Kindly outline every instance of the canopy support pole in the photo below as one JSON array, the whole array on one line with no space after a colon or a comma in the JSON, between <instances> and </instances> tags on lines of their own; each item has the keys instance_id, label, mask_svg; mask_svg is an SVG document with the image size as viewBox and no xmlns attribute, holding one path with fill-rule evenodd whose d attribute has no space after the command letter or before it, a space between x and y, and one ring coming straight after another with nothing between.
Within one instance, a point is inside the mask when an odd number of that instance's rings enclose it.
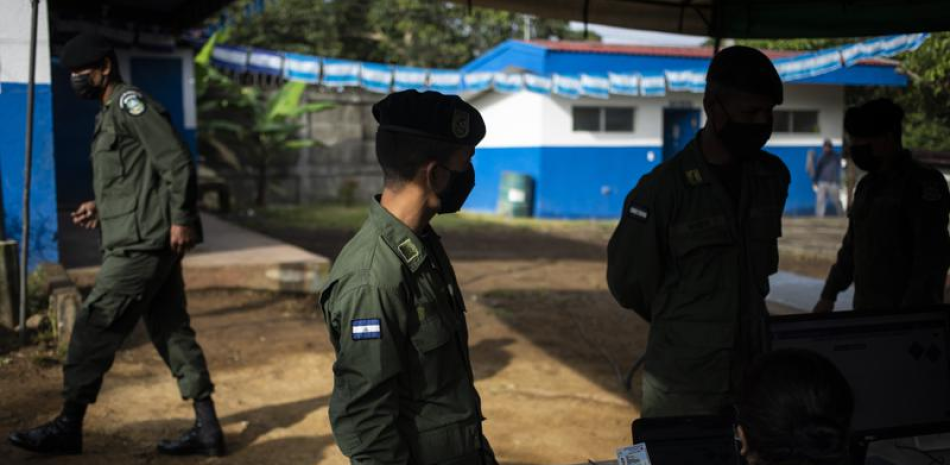
<instances>
[{"instance_id":1,"label":"canopy support pole","mask_svg":"<svg viewBox=\"0 0 950 465\"><path fill-rule=\"evenodd\" d=\"M589 25L589 14L590 0L585 0L584 3L583 12L584 34L584 39L585 41L589 39L589 31L588 27Z\"/></svg>"},{"instance_id":2,"label":"canopy support pole","mask_svg":"<svg viewBox=\"0 0 950 465\"><path fill-rule=\"evenodd\" d=\"M24 161L23 184L22 229L20 248L19 281L19 303L20 347L25 346L28 342L28 335L26 325L27 296L28 287L27 278L30 224L30 206L33 130L34 96L37 41L37 31L39 0L31 0L32 11L31 18L29 72L27 92L25 154Z\"/></svg>"}]
</instances>

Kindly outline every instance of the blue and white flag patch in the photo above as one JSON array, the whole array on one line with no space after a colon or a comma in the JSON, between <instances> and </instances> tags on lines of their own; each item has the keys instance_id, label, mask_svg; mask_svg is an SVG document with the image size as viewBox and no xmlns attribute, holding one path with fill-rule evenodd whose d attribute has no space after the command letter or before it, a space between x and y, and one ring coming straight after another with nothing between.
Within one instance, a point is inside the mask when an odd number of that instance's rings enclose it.
<instances>
[{"instance_id":1,"label":"blue and white flag patch","mask_svg":"<svg viewBox=\"0 0 950 465\"><path fill-rule=\"evenodd\" d=\"M352 336L353 340L358 340L381 339L381 319L360 319L352 321Z\"/></svg>"}]
</instances>

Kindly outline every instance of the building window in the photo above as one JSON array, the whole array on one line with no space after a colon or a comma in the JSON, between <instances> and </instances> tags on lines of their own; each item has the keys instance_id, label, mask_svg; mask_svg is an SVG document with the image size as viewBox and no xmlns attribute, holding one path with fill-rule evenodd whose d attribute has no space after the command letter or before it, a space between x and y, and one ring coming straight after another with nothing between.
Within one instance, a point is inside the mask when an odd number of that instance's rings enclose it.
<instances>
[{"instance_id":1,"label":"building window","mask_svg":"<svg viewBox=\"0 0 950 465\"><path fill-rule=\"evenodd\" d=\"M609 107L577 106L572 108L573 118L573 130L576 132L595 132L630 133L634 132L635 124L635 109L631 107Z\"/></svg>"},{"instance_id":2,"label":"building window","mask_svg":"<svg viewBox=\"0 0 950 465\"><path fill-rule=\"evenodd\" d=\"M573 131L590 131L595 132L600 131L600 126L601 112L599 107L573 107Z\"/></svg>"},{"instance_id":3,"label":"building window","mask_svg":"<svg viewBox=\"0 0 950 465\"><path fill-rule=\"evenodd\" d=\"M818 111L814 110L774 110L773 128L775 133L794 134L814 134L820 132L818 121Z\"/></svg>"}]
</instances>

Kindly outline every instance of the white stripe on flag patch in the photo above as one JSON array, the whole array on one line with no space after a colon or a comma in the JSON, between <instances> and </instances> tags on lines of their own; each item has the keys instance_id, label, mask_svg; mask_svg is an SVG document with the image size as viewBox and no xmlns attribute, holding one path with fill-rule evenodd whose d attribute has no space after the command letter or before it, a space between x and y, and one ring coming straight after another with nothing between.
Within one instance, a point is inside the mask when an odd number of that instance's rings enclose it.
<instances>
[{"instance_id":1,"label":"white stripe on flag patch","mask_svg":"<svg viewBox=\"0 0 950 465\"><path fill-rule=\"evenodd\" d=\"M355 333L361 333L380 332L380 325L368 325L366 326L354 326L353 331Z\"/></svg>"},{"instance_id":2,"label":"white stripe on flag patch","mask_svg":"<svg viewBox=\"0 0 950 465\"><path fill-rule=\"evenodd\" d=\"M352 336L353 340L380 339L381 337L381 319L363 319L361 320L352 320Z\"/></svg>"}]
</instances>

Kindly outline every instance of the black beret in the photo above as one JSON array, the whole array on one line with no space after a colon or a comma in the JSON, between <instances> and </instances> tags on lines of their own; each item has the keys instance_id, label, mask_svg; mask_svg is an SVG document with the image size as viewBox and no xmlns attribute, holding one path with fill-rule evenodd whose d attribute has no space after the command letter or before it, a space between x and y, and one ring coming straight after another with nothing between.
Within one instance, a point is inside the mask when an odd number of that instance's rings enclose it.
<instances>
[{"instance_id":1,"label":"black beret","mask_svg":"<svg viewBox=\"0 0 950 465\"><path fill-rule=\"evenodd\" d=\"M485 123L478 110L457 96L430 91L421 93L415 90L407 90L390 94L372 107L373 116L379 124L379 130L406 134L449 142L465 146L475 146L482 140L486 132Z\"/></svg>"},{"instance_id":2,"label":"black beret","mask_svg":"<svg viewBox=\"0 0 950 465\"><path fill-rule=\"evenodd\" d=\"M713 57L708 69L706 79L707 85L714 83L726 87L758 95L762 95L772 98L777 105L782 103L784 99L783 85L780 76L770 59L760 51L750 47L742 46L732 46L722 50Z\"/></svg>"},{"instance_id":3,"label":"black beret","mask_svg":"<svg viewBox=\"0 0 950 465\"><path fill-rule=\"evenodd\" d=\"M846 112L844 122L845 130L849 135L859 137L870 137L881 136L889 132L900 133L903 121L904 113L900 106L889 99L875 99L858 106L849 108Z\"/></svg>"},{"instance_id":4,"label":"black beret","mask_svg":"<svg viewBox=\"0 0 950 465\"><path fill-rule=\"evenodd\" d=\"M88 32L78 34L65 44L61 54L61 64L66 68L73 71L83 69L98 64L105 58L114 54L114 48L111 42L99 34Z\"/></svg>"}]
</instances>

